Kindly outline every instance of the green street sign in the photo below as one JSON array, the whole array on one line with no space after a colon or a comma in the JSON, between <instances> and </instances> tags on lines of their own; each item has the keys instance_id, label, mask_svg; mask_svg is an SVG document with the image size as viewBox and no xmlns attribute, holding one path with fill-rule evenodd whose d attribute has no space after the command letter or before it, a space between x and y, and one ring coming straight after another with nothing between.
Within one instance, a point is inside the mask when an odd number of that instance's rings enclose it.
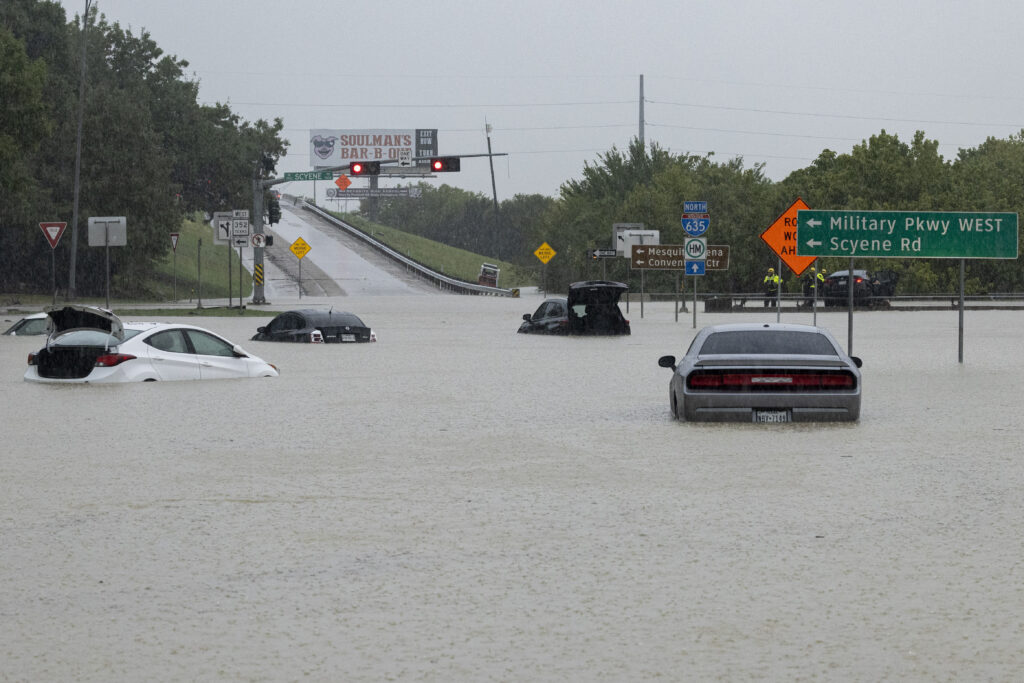
<instances>
[{"instance_id":1,"label":"green street sign","mask_svg":"<svg viewBox=\"0 0 1024 683\"><path fill-rule=\"evenodd\" d=\"M859 211L855 210L800 210L797 214L797 256L822 256L902 258L1014 259L1018 257L1018 214L1005 212Z\"/></svg>"},{"instance_id":2,"label":"green street sign","mask_svg":"<svg viewBox=\"0 0 1024 683\"><path fill-rule=\"evenodd\" d=\"M332 180L334 174L330 171L327 170L323 171L291 172L286 172L283 178L287 181L325 180Z\"/></svg>"}]
</instances>

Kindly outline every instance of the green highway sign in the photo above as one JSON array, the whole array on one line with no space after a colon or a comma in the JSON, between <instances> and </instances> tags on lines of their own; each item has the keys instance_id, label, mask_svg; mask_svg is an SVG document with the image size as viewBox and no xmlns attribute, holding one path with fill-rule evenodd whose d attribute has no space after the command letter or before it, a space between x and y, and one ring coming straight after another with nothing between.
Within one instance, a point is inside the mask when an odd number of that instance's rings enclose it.
<instances>
[{"instance_id":1,"label":"green highway sign","mask_svg":"<svg viewBox=\"0 0 1024 683\"><path fill-rule=\"evenodd\" d=\"M325 180L333 180L333 173L328 170L323 171L291 172L286 172L283 178L287 181Z\"/></svg>"},{"instance_id":2,"label":"green highway sign","mask_svg":"<svg viewBox=\"0 0 1024 683\"><path fill-rule=\"evenodd\" d=\"M822 256L902 258L1014 259L1018 257L1018 214L1005 212L864 211L852 210L800 210L797 214L797 256Z\"/></svg>"}]
</instances>

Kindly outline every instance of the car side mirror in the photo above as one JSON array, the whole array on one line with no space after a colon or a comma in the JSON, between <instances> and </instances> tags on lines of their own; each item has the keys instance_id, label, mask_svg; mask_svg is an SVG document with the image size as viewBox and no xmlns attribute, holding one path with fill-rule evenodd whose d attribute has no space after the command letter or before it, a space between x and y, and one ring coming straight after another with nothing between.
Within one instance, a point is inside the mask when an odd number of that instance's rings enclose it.
<instances>
[{"instance_id":1,"label":"car side mirror","mask_svg":"<svg viewBox=\"0 0 1024 683\"><path fill-rule=\"evenodd\" d=\"M266 332L266 326L261 326L257 328L257 332L262 334Z\"/></svg>"},{"instance_id":2,"label":"car side mirror","mask_svg":"<svg viewBox=\"0 0 1024 683\"><path fill-rule=\"evenodd\" d=\"M854 363L857 368L861 368L862 366L862 359L859 357L855 357L851 356L851 359Z\"/></svg>"},{"instance_id":3,"label":"car side mirror","mask_svg":"<svg viewBox=\"0 0 1024 683\"><path fill-rule=\"evenodd\" d=\"M531 314L524 314L523 316L523 320L528 322L532 320Z\"/></svg>"},{"instance_id":4,"label":"car side mirror","mask_svg":"<svg viewBox=\"0 0 1024 683\"><path fill-rule=\"evenodd\" d=\"M233 353L238 357L248 357L248 355L240 345L235 344L232 349Z\"/></svg>"},{"instance_id":5,"label":"car side mirror","mask_svg":"<svg viewBox=\"0 0 1024 683\"><path fill-rule=\"evenodd\" d=\"M658 361L658 365L661 367L670 368L674 370L676 367L676 362L675 356L671 355L667 355L659 358Z\"/></svg>"}]
</instances>

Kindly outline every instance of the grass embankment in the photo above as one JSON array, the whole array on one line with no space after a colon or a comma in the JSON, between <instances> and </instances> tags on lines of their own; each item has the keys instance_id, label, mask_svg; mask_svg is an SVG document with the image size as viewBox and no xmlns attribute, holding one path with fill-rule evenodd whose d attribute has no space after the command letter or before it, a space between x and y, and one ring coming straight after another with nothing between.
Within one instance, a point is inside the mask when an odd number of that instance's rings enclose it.
<instances>
[{"instance_id":1,"label":"grass embankment","mask_svg":"<svg viewBox=\"0 0 1024 683\"><path fill-rule=\"evenodd\" d=\"M180 228L176 250L165 255L164 259L155 265L153 276L147 284L147 289L152 292L154 301L197 301L201 298L214 299L238 298L240 286L243 298L252 296L252 277L248 269L243 269L239 278L240 263L237 250L228 246L214 243L212 230L209 224L201 220L190 219L183 222Z\"/></svg>"},{"instance_id":2,"label":"grass embankment","mask_svg":"<svg viewBox=\"0 0 1024 683\"><path fill-rule=\"evenodd\" d=\"M520 287L536 284L537 276L536 269L531 269L443 244L426 238L372 222L359 215L329 211L332 215L350 224L370 236L411 259L445 275L469 282L476 282L480 272L481 263L496 264L500 269L499 286L507 288Z\"/></svg>"}]
</instances>

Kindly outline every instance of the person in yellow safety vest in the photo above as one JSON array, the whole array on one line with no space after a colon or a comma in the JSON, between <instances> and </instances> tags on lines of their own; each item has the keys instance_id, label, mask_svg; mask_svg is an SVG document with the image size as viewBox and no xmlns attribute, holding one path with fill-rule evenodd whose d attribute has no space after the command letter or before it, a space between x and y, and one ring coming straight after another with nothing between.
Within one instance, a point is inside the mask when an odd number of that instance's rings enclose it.
<instances>
[{"instance_id":1,"label":"person in yellow safety vest","mask_svg":"<svg viewBox=\"0 0 1024 683\"><path fill-rule=\"evenodd\" d=\"M802 305L805 307L809 307L813 306L815 295L815 290L819 288L824 282L824 273L827 272L823 269L819 272L812 266L808 275L805 275L803 282L803 293L805 297L805 301Z\"/></svg>"},{"instance_id":2,"label":"person in yellow safety vest","mask_svg":"<svg viewBox=\"0 0 1024 683\"><path fill-rule=\"evenodd\" d=\"M768 307L772 305L782 281L773 268L769 268L764 280L765 296L764 303L764 307Z\"/></svg>"}]
</instances>

